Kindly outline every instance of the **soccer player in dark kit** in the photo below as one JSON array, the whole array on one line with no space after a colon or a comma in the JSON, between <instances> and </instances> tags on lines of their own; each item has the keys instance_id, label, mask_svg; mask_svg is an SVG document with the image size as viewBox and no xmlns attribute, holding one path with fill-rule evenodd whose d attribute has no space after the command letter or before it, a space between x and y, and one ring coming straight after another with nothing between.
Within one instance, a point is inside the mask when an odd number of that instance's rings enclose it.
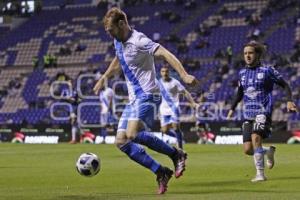
<instances>
[{"instance_id":1,"label":"soccer player in dark kit","mask_svg":"<svg viewBox=\"0 0 300 200\"><path fill-rule=\"evenodd\" d=\"M266 147L262 146L262 140L265 138L270 137L271 132L270 127L271 129L272 104L273 104L272 97L273 86L276 84L282 87L287 95L287 108L288 112L297 112L297 108L292 99L292 92L287 82L283 79L281 74L272 67L261 63L261 59L265 51L265 47L258 42L252 41L245 45L243 51L246 67L239 72L239 83L237 95L227 116L228 120L231 118L238 103L243 99L244 104L243 113L245 120L242 127L243 133L243 146L245 154L253 156L256 169L256 176L251 180L252 182L265 181L266 179L264 172L264 157L266 154L266 164L269 169L273 168L274 164L274 158L275 148L274 146Z\"/></svg>"}]
</instances>

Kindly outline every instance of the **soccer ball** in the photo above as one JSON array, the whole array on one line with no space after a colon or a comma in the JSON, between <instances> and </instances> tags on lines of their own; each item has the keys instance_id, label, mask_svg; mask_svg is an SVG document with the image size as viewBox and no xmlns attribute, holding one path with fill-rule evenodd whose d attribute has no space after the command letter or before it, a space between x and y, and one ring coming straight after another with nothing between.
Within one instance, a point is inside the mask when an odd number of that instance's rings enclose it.
<instances>
[{"instance_id":1,"label":"soccer ball","mask_svg":"<svg viewBox=\"0 0 300 200\"><path fill-rule=\"evenodd\" d=\"M87 177L91 177L97 174L100 170L101 164L100 165L100 160L97 155L96 155L92 153L85 153L81 154L76 163L76 168L78 172L82 175Z\"/></svg>"}]
</instances>

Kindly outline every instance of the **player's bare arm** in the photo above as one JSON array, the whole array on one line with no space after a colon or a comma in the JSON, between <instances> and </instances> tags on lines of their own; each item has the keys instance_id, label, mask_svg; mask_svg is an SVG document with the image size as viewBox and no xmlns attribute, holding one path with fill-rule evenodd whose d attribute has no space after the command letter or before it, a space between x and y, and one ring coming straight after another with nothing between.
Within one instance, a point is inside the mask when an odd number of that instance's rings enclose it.
<instances>
[{"instance_id":1,"label":"player's bare arm","mask_svg":"<svg viewBox=\"0 0 300 200\"><path fill-rule=\"evenodd\" d=\"M110 64L107 70L106 71L97 82L93 89L93 91L97 94L98 94L100 89L104 86L105 81L113 75L119 73L121 70L118 59L116 58L118 57L115 57Z\"/></svg>"},{"instance_id":2,"label":"player's bare arm","mask_svg":"<svg viewBox=\"0 0 300 200\"><path fill-rule=\"evenodd\" d=\"M180 76L183 81L187 84L192 85L196 85L198 81L197 80L194 76L188 74L185 70L180 61L169 51L162 46L159 46L157 50L155 51L154 56L162 58L168 62L177 72Z\"/></svg>"},{"instance_id":3,"label":"player's bare arm","mask_svg":"<svg viewBox=\"0 0 300 200\"><path fill-rule=\"evenodd\" d=\"M287 104L287 108L288 112L299 112L299 111L296 105L293 101L288 101Z\"/></svg>"},{"instance_id":4,"label":"player's bare arm","mask_svg":"<svg viewBox=\"0 0 300 200\"><path fill-rule=\"evenodd\" d=\"M194 100L192 97L192 95L186 90L184 90L184 94L187 99L190 103L193 108L197 108L197 104L198 105Z\"/></svg>"}]
</instances>

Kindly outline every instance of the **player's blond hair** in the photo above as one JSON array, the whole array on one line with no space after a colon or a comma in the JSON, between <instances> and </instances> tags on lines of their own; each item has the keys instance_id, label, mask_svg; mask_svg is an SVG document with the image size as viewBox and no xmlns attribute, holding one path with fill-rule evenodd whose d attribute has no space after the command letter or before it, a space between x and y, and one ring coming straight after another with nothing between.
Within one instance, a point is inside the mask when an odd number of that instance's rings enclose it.
<instances>
[{"instance_id":1,"label":"player's blond hair","mask_svg":"<svg viewBox=\"0 0 300 200\"><path fill-rule=\"evenodd\" d=\"M117 23L121 20L126 21L124 22L128 24L127 17L125 13L126 12L124 12L118 8L116 7L114 7L109 10L108 10L103 19L103 23L105 28L109 25L107 24L111 21L109 20L110 18L112 23L117 25Z\"/></svg>"}]
</instances>

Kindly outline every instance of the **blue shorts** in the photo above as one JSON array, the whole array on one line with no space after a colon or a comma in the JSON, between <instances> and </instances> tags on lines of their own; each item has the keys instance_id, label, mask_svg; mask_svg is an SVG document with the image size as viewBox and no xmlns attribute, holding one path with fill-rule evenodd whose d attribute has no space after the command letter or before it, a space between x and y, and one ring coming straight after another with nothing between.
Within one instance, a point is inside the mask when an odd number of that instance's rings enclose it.
<instances>
[{"instance_id":1,"label":"blue shorts","mask_svg":"<svg viewBox=\"0 0 300 200\"><path fill-rule=\"evenodd\" d=\"M128 121L141 120L144 124L146 129L148 128L152 129L154 124L154 120L156 119L158 111L159 106L161 102L161 98L158 96L148 95L148 97L146 98L141 99L137 99L131 104L127 104L125 108L119 121L118 128L118 132L122 131L126 131L127 127Z\"/></svg>"},{"instance_id":2,"label":"blue shorts","mask_svg":"<svg viewBox=\"0 0 300 200\"><path fill-rule=\"evenodd\" d=\"M161 119L160 120L161 126L164 126L175 123L175 124L179 124L180 120L179 121L179 116L175 115L161 115Z\"/></svg>"}]
</instances>

